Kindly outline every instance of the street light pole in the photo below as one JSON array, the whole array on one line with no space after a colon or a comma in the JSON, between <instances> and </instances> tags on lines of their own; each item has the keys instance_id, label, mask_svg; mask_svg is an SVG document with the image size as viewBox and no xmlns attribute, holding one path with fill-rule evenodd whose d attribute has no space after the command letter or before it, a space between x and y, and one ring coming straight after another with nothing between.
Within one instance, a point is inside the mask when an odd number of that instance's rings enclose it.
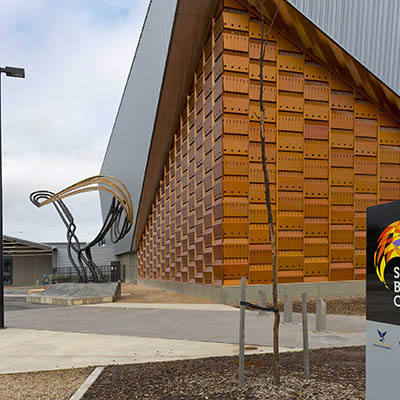
<instances>
[{"instance_id":1,"label":"street light pole","mask_svg":"<svg viewBox=\"0 0 400 400\"><path fill-rule=\"evenodd\" d=\"M0 329L5 329L4 310L4 275L3 271L4 267L3 258L3 206L2 165L2 136L1 105L1 74L4 73L8 76L19 78L25 78L25 73L24 69L20 68L10 67L6 66L5 68L0 67Z\"/></svg>"}]
</instances>

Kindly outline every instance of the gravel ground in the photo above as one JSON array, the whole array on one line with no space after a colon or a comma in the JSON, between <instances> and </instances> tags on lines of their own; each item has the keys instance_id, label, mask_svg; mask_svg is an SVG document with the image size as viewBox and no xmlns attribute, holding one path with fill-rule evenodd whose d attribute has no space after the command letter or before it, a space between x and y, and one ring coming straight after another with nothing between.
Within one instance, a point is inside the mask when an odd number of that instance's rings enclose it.
<instances>
[{"instance_id":1,"label":"gravel ground","mask_svg":"<svg viewBox=\"0 0 400 400\"><path fill-rule=\"evenodd\" d=\"M311 378L308 382L303 380L303 352L282 353L280 361L281 367L281 385L277 387L272 385L272 354L246 356L246 386L242 389L238 389L238 357L225 357L157 363L138 364L107 367L83 398L89 400L116 399L120 400L133 399L152 399L184 400L217 399L231 400L266 399L293 400L356 400L365 398L365 347L350 347L346 348L312 350L310 353Z\"/></svg>"},{"instance_id":2,"label":"gravel ground","mask_svg":"<svg viewBox=\"0 0 400 400\"><path fill-rule=\"evenodd\" d=\"M44 371L28 373L8 374L0 374L0 400L66 400L70 398L90 374L94 368L84 368L82 369L76 369L49 371Z\"/></svg>"},{"instance_id":3,"label":"gravel ground","mask_svg":"<svg viewBox=\"0 0 400 400\"><path fill-rule=\"evenodd\" d=\"M326 302L327 308L327 314L354 315L365 315L366 311L366 295L362 296L335 297L326 297L322 299ZM308 312L312 313L316 313L316 300L309 300L308 305ZM301 302L294 302L294 312L301 312Z\"/></svg>"},{"instance_id":4,"label":"gravel ground","mask_svg":"<svg viewBox=\"0 0 400 400\"><path fill-rule=\"evenodd\" d=\"M366 299L365 295L363 296L357 296L335 297L325 297L322 299L326 302L327 308L327 314L350 315L366 315ZM316 299L309 299L307 302L307 309L309 313L316 313ZM293 301L293 312L301 312L301 301ZM283 304L284 303L280 302L280 310L283 311ZM268 305L272 307L272 303Z\"/></svg>"}]
</instances>

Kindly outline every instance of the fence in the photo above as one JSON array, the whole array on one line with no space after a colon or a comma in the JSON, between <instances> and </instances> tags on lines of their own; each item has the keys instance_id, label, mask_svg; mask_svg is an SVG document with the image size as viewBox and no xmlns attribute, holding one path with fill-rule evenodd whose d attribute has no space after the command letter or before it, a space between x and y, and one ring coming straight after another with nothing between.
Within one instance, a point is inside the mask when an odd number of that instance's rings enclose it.
<instances>
[{"instance_id":1,"label":"fence","mask_svg":"<svg viewBox=\"0 0 400 400\"><path fill-rule=\"evenodd\" d=\"M120 280L123 282L125 281L125 266L120 264L119 272L116 266L106 265L100 265L98 267L102 274L105 282L112 282ZM72 282L79 282L78 276L74 268L72 267L59 267L55 269L52 278L53 283ZM92 276L89 270L87 274L89 282L92 280Z\"/></svg>"}]
</instances>

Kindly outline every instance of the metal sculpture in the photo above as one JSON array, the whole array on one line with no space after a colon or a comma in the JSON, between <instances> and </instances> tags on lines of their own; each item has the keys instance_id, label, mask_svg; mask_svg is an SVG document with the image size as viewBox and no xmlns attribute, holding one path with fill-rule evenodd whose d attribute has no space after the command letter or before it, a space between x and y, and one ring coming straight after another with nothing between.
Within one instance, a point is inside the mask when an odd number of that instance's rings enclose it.
<instances>
[{"instance_id":1,"label":"metal sculpture","mask_svg":"<svg viewBox=\"0 0 400 400\"><path fill-rule=\"evenodd\" d=\"M122 239L129 231L133 222L133 209L131 197L125 185L116 177L98 175L83 180L76 183L57 193L43 190L34 192L30 196L30 200L35 206L40 207L52 203L67 229L68 248L67 248L69 259L78 276L79 282L85 283L89 281L98 282L104 281L104 277L102 272L92 259L91 248L103 240L108 233L110 233L111 240L114 244ZM86 192L92 191L105 191L109 193L113 196L111 202L110 207L99 234L90 242L82 247L76 234L76 226L74 222L74 218L62 199ZM77 255L77 263L72 255L73 251Z\"/></svg>"}]
</instances>

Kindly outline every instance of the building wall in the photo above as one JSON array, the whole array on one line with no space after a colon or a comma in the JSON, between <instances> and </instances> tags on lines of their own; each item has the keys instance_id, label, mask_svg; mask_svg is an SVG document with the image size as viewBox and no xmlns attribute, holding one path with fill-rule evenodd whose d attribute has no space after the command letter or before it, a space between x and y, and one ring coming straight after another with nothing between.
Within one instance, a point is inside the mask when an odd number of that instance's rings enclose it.
<instances>
[{"instance_id":1,"label":"building wall","mask_svg":"<svg viewBox=\"0 0 400 400\"><path fill-rule=\"evenodd\" d=\"M131 193L134 210L138 210L143 178L156 114L168 52L169 43L178 0L152 0L149 4L149 8L133 61L116 119L109 142L101 170L101 174L115 176L122 180ZM130 251L132 242L133 228L123 239L115 244L116 254L120 254ZM102 214L104 219L108 212L111 200L110 194L103 191L100 194ZM124 151L124 149L131 149L131 151ZM131 157L134 150L135 156Z\"/></svg>"},{"instance_id":2,"label":"building wall","mask_svg":"<svg viewBox=\"0 0 400 400\"><path fill-rule=\"evenodd\" d=\"M120 263L125 266L125 282L130 283L136 284L137 282L137 254L132 252L133 253L126 253L120 256Z\"/></svg>"},{"instance_id":3,"label":"building wall","mask_svg":"<svg viewBox=\"0 0 400 400\"><path fill-rule=\"evenodd\" d=\"M13 270L13 286L27 286L36 284L36 280L40 279L45 275L50 275L52 272L52 255L45 255L41 256L12 256Z\"/></svg>"},{"instance_id":4,"label":"building wall","mask_svg":"<svg viewBox=\"0 0 400 400\"><path fill-rule=\"evenodd\" d=\"M54 243L50 244L54 247L54 254L53 267L55 272L59 272L65 269L71 269L73 268L69 259L67 249L67 243ZM101 266L110 265L111 261L115 261L119 259L119 257L115 255L115 250L113 245L107 245L105 246L97 246L93 247L91 251L93 259L96 264ZM73 257L77 264L78 263L77 258L73 251Z\"/></svg>"},{"instance_id":5,"label":"building wall","mask_svg":"<svg viewBox=\"0 0 400 400\"><path fill-rule=\"evenodd\" d=\"M261 25L234 1L229 0L230 8L218 9L189 93L187 105L181 116L181 128L176 134L138 253L138 273L141 278L170 280L222 285L236 285L244 275L250 284L272 282L272 260L264 193L259 126L259 63ZM400 182L398 170L400 162L400 125L343 81L325 66L319 64L302 49L296 47L275 27L271 33L265 55L263 100L266 111L266 133L268 168L278 251L278 278L281 283L310 281L365 279L366 207L400 199Z\"/></svg>"}]
</instances>

